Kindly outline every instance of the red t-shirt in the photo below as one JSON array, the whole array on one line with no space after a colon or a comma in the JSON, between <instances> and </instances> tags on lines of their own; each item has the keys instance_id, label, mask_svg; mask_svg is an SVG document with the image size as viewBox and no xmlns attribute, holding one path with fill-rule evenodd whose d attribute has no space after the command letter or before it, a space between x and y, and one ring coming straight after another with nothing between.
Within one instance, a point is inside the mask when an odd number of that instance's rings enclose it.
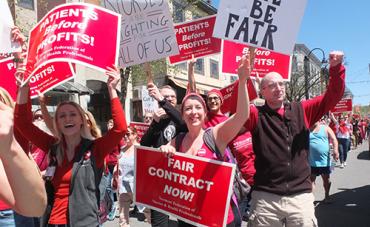
<instances>
[{"instance_id":1,"label":"red t-shirt","mask_svg":"<svg viewBox=\"0 0 370 227\"><path fill-rule=\"evenodd\" d=\"M113 150L122 138L127 128L127 126L123 109L118 98L111 99L112 117L115 126L105 135L93 141L92 154L95 158L97 168L102 168L104 165L104 161L105 157L109 151ZM56 138L44 132L36 126L32 124L32 114L30 105L24 104L17 104L15 108L14 117L15 128L21 128L22 135L29 140L36 146L45 151L49 151L51 146L57 142ZM58 166L52 182L54 186L58 186L62 188L54 188L57 193L58 201L55 201L52 213L50 220L58 223L49 223L54 224L64 224L68 223L68 202L69 188L71 176L71 170L73 162L63 163L62 167ZM64 162L66 162L67 158L64 158Z\"/></svg>"}]
</instances>

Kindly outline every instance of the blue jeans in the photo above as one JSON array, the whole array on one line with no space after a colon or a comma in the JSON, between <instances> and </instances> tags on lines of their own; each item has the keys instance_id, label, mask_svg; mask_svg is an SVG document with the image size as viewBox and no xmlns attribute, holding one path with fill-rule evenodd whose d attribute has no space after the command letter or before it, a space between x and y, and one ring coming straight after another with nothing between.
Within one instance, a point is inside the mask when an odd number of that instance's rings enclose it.
<instances>
[{"instance_id":1,"label":"blue jeans","mask_svg":"<svg viewBox=\"0 0 370 227\"><path fill-rule=\"evenodd\" d=\"M349 149L349 145L350 139L340 138L336 138L338 139L339 151L339 155L340 161L341 163L346 162L348 149Z\"/></svg>"},{"instance_id":2,"label":"blue jeans","mask_svg":"<svg viewBox=\"0 0 370 227\"><path fill-rule=\"evenodd\" d=\"M14 219L16 227L39 227L40 225L39 218L35 217L27 217L19 214L15 212L14 213Z\"/></svg>"},{"instance_id":3,"label":"blue jeans","mask_svg":"<svg viewBox=\"0 0 370 227\"><path fill-rule=\"evenodd\" d=\"M15 227L14 216L13 211L11 210L1 210L0 213L0 226L3 227Z\"/></svg>"}]
</instances>

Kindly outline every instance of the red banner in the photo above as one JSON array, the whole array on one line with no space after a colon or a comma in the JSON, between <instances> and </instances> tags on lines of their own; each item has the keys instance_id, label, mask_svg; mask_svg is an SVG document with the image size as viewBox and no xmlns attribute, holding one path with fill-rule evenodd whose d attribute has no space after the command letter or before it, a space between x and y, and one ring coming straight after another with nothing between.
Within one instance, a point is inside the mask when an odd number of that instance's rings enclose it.
<instances>
[{"instance_id":1,"label":"red banner","mask_svg":"<svg viewBox=\"0 0 370 227\"><path fill-rule=\"evenodd\" d=\"M290 80L291 60L290 56L258 48L256 48L255 52L255 56L254 69L251 74L252 77L256 77L257 72L261 78L268 73L273 71L279 73L283 78L283 79L288 81ZM248 50L248 46L243 44L235 43L230 41L224 40L223 42L222 69L222 73L237 74L237 70L239 62L243 54L246 54Z\"/></svg>"},{"instance_id":2,"label":"red banner","mask_svg":"<svg viewBox=\"0 0 370 227\"><path fill-rule=\"evenodd\" d=\"M175 25L175 29L177 41L179 49L179 54L169 57L170 63L172 64L177 63L191 59L193 54L195 58L220 53L221 49L221 39L212 36L214 26L216 18L216 15L207 17L196 20Z\"/></svg>"},{"instance_id":3,"label":"red banner","mask_svg":"<svg viewBox=\"0 0 370 227\"><path fill-rule=\"evenodd\" d=\"M162 153L155 149L143 147L136 147L135 154L135 187L134 198L135 202L142 204L146 206L174 216L196 226L212 226L217 227L226 225L227 217L231 195L233 178L235 170L235 165L199 157L186 155L180 153L168 158Z\"/></svg>"},{"instance_id":4,"label":"red banner","mask_svg":"<svg viewBox=\"0 0 370 227\"><path fill-rule=\"evenodd\" d=\"M31 98L35 98L38 96L37 89L40 93L44 93L61 84L65 83L65 82L74 78L74 72L70 63L64 62L51 62L37 69L37 71L31 76L29 86L30 84L30 94Z\"/></svg>"},{"instance_id":5,"label":"red banner","mask_svg":"<svg viewBox=\"0 0 370 227\"><path fill-rule=\"evenodd\" d=\"M149 127L149 124L148 124L141 122L132 122L131 121L130 126L134 127L137 131L137 133L139 140L138 142L140 142L141 139L144 134L145 134Z\"/></svg>"},{"instance_id":6,"label":"red banner","mask_svg":"<svg viewBox=\"0 0 370 227\"><path fill-rule=\"evenodd\" d=\"M118 54L120 23L120 15L100 7L94 5L81 3L74 3L72 4L65 4L57 7L52 10L31 30L30 34L27 65L27 69L31 72L33 72L44 64L57 61L72 62L83 64L104 72L107 67L117 63Z\"/></svg>"},{"instance_id":7,"label":"red banner","mask_svg":"<svg viewBox=\"0 0 370 227\"><path fill-rule=\"evenodd\" d=\"M219 91L223 94L224 101L221 107L221 111L224 113L235 113L237 101L238 87L239 80L238 80L224 88L223 88ZM251 80L247 80L247 87L250 101L251 101L258 97L256 90Z\"/></svg>"},{"instance_id":8,"label":"red banner","mask_svg":"<svg viewBox=\"0 0 370 227\"><path fill-rule=\"evenodd\" d=\"M352 99L348 98L343 98L345 99L341 99L331 111L331 112L336 113L351 112L352 110Z\"/></svg>"},{"instance_id":9,"label":"red banner","mask_svg":"<svg viewBox=\"0 0 370 227\"><path fill-rule=\"evenodd\" d=\"M16 80L14 75L16 71L16 67L14 62L13 61L13 57L12 57L0 60L0 87L1 87L8 91L11 96L15 101L16 99L16 95L17 89Z\"/></svg>"}]
</instances>

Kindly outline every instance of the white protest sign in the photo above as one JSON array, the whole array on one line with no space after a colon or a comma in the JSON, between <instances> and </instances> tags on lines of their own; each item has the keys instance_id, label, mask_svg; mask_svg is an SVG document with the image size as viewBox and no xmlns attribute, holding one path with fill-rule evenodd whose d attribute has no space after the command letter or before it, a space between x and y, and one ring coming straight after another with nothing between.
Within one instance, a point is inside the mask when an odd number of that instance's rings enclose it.
<instances>
[{"instance_id":1,"label":"white protest sign","mask_svg":"<svg viewBox=\"0 0 370 227\"><path fill-rule=\"evenodd\" d=\"M101 1L105 8L112 10L122 15L120 48L119 63L120 67L126 67L160 59L169 56L178 54L178 47L172 19L167 0L106 0Z\"/></svg>"},{"instance_id":2,"label":"white protest sign","mask_svg":"<svg viewBox=\"0 0 370 227\"><path fill-rule=\"evenodd\" d=\"M289 55L293 52L294 46L307 0L244 0L221 0L218 12L213 36L224 39L253 46L271 50Z\"/></svg>"},{"instance_id":3,"label":"white protest sign","mask_svg":"<svg viewBox=\"0 0 370 227\"><path fill-rule=\"evenodd\" d=\"M18 42L12 42L11 39L11 29L14 25L13 19L7 2L6 0L0 0L0 53L6 53L17 52L21 50Z\"/></svg>"},{"instance_id":4,"label":"white protest sign","mask_svg":"<svg viewBox=\"0 0 370 227\"><path fill-rule=\"evenodd\" d=\"M142 92L142 106L143 112L144 114L149 112L151 113L155 112L158 108L158 103L155 99L150 96L149 95L147 88L144 85L141 90Z\"/></svg>"}]
</instances>

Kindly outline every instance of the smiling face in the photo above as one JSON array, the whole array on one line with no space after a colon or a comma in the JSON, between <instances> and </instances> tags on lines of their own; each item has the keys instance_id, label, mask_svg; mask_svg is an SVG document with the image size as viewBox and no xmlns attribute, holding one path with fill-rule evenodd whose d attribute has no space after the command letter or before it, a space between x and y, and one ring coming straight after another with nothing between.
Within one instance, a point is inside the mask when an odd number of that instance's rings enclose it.
<instances>
[{"instance_id":1,"label":"smiling face","mask_svg":"<svg viewBox=\"0 0 370 227\"><path fill-rule=\"evenodd\" d=\"M182 116L189 129L193 126L202 126L204 123L206 112L204 107L200 101L198 99L194 97L189 97L183 104L182 112Z\"/></svg>"},{"instance_id":2,"label":"smiling face","mask_svg":"<svg viewBox=\"0 0 370 227\"><path fill-rule=\"evenodd\" d=\"M75 136L76 134L80 135L81 129L83 125L83 122L81 114L77 108L73 105L69 104L65 104L60 106L56 113L56 123L59 131L65 136Z\"/></svg>"},{"instance_id":3,"label":"smiling face","mask_svg":"<svg viewBox=\"0 0 370 227\"><path fill-rule=\"evenodd\" d=\"M124 136L125 143L129 146L134 145L138 138L137 133L137 132L134 127L129 126L127 129L127 131Z\"/></svg>"},{"instance_id":4,"label":"smiling face","mask_svg":"<svg viewBox=\"0 0 370 227\"><path fill-rule=\"evenodd\" d=\"M217 114L219 111L221 107L221 100L219 96L213 93L212 93L207 96L207 105L209 109L210 112Z\"/></svg>"}]
</instances>

